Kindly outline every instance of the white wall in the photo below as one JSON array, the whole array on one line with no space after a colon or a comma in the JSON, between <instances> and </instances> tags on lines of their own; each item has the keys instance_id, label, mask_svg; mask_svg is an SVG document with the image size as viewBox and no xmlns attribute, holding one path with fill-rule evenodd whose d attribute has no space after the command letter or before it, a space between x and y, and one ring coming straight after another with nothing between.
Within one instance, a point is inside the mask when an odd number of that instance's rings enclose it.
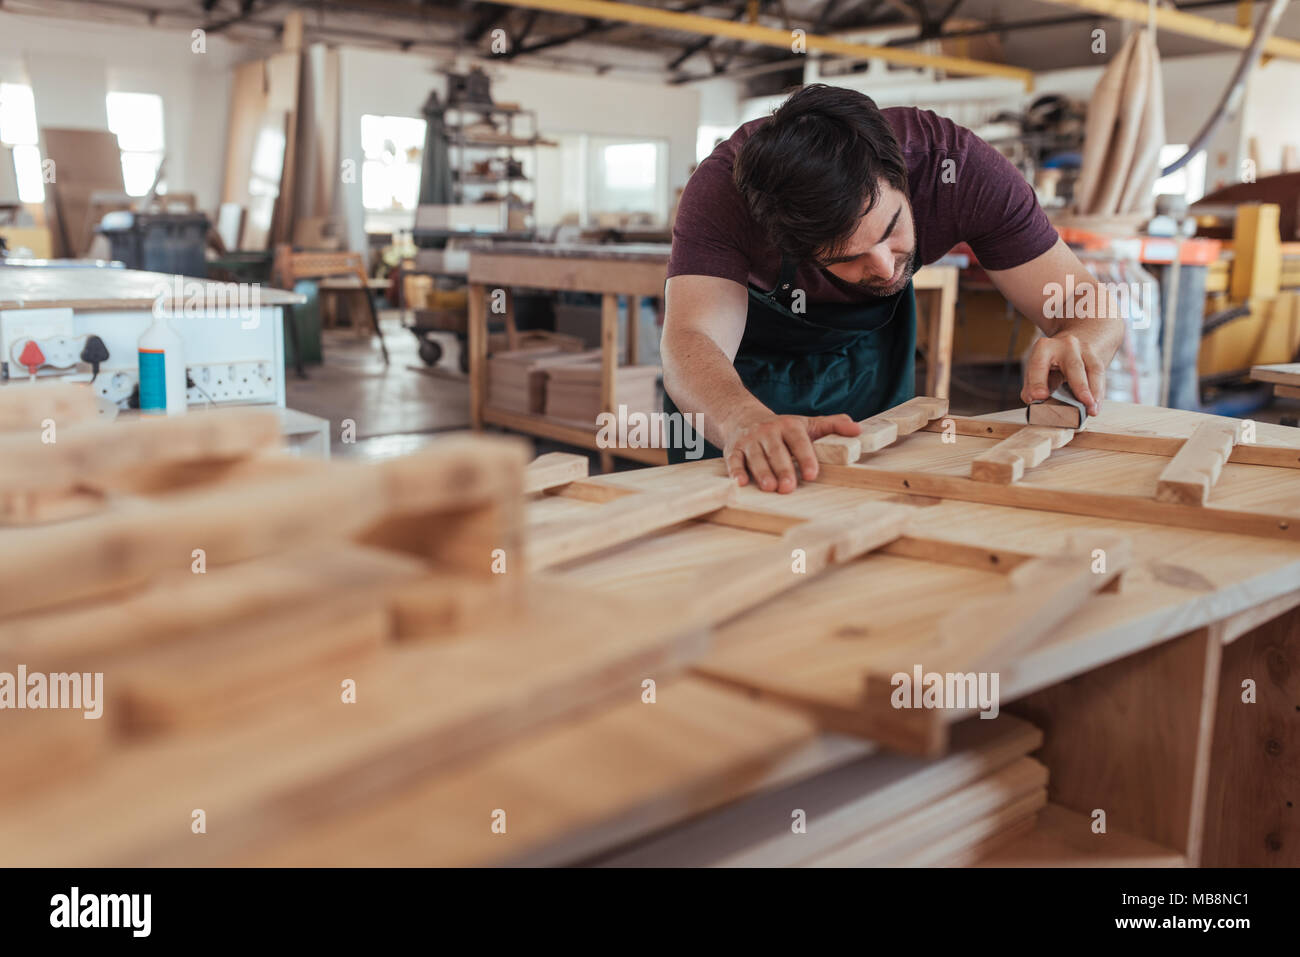
<instances>
[{"instance_id":1,"label":"white wall","mask_svg":"<svg viewBox=\"0 0 1300 957\"><path fill-rule=\"evenodd\" d=\"M155 93L163 97L168 184L172 192L195 192L201 209L213 213L219 200L225 157L225 135L229 107L231 66L253 55L248 49L225 42L220 36L207 36L205 53L193 53L190 32L97 24L84 26L65 20L28 17L0 12L0 78L15 82L29 82L33 89L39 126L107 129L104 95L107 91Z\"/></svg>"},{"instance_id":2,"label":"white wall","mask_svg":"<svg viewBox=\"0 0 1300 957\"><path fill-rule=\"evenodd\" d=\"M536 110L539 129L544 134L579 133L660 138L668 141L670 191L684 184L695 158L695 144L700 112L700 92L690 86L670 86L657 81L639 82L500 64L487 64L494 100L519 103L526 109ZM440 68L429 56L344 47L340 51L340 158L354 160L359 171L361 163L360 118L364 113L417 116L430 90L437 88L445 103L445 81ZM342 194L350 244L353 249L364 249L363 212L359 176L356 184L344 184ZM540 178L541 189L560 189L557 181L549 188L545 167ZM539 203L539 216L544 213L544 203ZM553 156L546 163L559 162Z\"/></svg>"},{"instance_id":3,"label":"white wall","mask_svg":"<svg viewBox=\"0 0 1300 957\"><path fill-rule=\"evenodd\" d=\"M1259 66L1249 80L1243 116L1243 136L1246 141L1253 135L1258 141L1260 168L1256 173L1261 176L1281 171L1283 146L1300 147L1300 63L1277 59Z\"/></svg>"}]
</instances>

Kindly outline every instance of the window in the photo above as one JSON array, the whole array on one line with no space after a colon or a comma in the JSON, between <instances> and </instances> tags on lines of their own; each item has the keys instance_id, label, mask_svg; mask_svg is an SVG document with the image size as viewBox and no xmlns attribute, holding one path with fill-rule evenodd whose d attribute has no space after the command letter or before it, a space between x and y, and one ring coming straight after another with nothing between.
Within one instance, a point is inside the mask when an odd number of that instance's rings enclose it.
<instances>
[{"instance_id":1,"label":"window","mask_svg":"<svg viewBox=\"0 0 1300 957\"><path fill-rule=\"evenodd\" d=\"M164 155L163 105L161 96L156 94L111 92L105 97L109 128L117 136L122 159L123 174L126 193L132 196L142 196L148 193L154 182Z\"/></svg>"},{"instance_id":2,"label":"window","mask_svg":"<svg viewBox=\"0 0 1300 957\"><path fill-rule=\"evenodd\" d=\"M667 176L668 149L665 141L564 133L558 137L562 162L560 196L565 207L559 211L558 221L574 221L583 226L597 225L612 219L642 220L653 223L666 223L669 203Z\"/></svg>"},{"instance_id":3,"label":"window","mask_svg":"<svg viewBox=\"0 0 1300 957\"><path fill-rule=\"evenodd\" d=\"M0 142L12 148L13 163L20 201L26 203L41 203L45 199L34 99L30 86L10 83L0 83Z\"/></svg>"},{"instance_id":4,"label":"window","mask_svg":"<svg viewBox=\"0 0 1300 957\"><path fill-rule=\"evenodd\" d=\"M418 118L364 114L361 119L361 135L364 158L361 171L362 203L365 209L374 211L415 210L418 202L426 121Z\"/></svg>"},{"instance_id":5,"label":"window","mask_svg":"<svg viewBox=\"0 0 1300 957\"><path fill-rule=\"evenodd\" d=\"M1167 176L1156 178L1152 195L1173 194L1185 196L1189 204L1201 199L1205 193L1206 165L1206 152L1202 150L1179 170ZM1161 169L1182 157L1187 151L1187 144L1168 144L1161 147L1159 155L1159 164Z\"/></svg>"},{"instance_id":6,"label":"window","mask_svg":"<svg viewBox=\"0 0 1300 957\"><path fill-rule=\"evenodd\" d=\"M700 125L697 130L696 162L701 162L709 156L720 141L726 141L734 132L736 128L713 125Z\"/></svg>"}]
</instances>

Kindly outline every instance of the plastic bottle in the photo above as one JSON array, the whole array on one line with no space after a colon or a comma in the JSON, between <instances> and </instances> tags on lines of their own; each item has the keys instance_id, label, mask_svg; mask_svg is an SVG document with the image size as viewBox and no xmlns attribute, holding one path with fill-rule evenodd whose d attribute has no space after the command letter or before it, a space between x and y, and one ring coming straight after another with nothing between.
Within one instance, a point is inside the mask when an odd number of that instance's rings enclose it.
<instances>
[{"instance_id":1,"label":"plastic bottle","mask_svg":"<svg viewBox=\"0 0 1300 957\"><path fill-rule=\"evenodd\" d=\"M156 314L153 323L138 340L139 399L141 413L176 415L185 414L187 410L187 378L181 338L171 327L166 316Z\"/></svg>"}]
</instances>

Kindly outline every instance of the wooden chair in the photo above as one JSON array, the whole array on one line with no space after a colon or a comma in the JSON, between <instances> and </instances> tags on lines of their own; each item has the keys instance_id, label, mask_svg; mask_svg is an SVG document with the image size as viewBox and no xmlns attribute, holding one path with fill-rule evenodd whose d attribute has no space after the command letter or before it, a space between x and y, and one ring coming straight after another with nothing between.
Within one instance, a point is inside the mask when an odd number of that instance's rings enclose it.
<instances>
[{"instance_id":1,"label":"wooden chair","mask_svg":"<svg viewBox=\"0 0 1300 957\"><path fill-rule=\"evenodd\" d=\"M352 252L294 251L290 245L279 245L276 251L272 268L272 283L290 291L299 279L342 279L355 280L355 284L341 285L337 283L321 287L321 292L327 294L356 291L362 292L369 312L373 333L378 338L385 365L391 363L380 327L369 278L361 254ZM299 365L298 373L302 374L300 352L296 349Z\"/></svg>"}]
</instances>

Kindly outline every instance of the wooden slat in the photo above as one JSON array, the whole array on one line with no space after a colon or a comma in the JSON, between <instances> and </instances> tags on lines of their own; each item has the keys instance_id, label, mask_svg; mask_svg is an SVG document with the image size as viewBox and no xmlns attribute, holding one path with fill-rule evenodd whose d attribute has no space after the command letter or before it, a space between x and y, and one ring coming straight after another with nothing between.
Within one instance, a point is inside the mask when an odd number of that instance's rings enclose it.
<instances>
[{"instance_id":1,"label":"wooden slat","mask_svg":"<svg viewBox=\"0 0 1300 957\"><path fill-rule=\"evenodd\" d=\"M12 530L9 548L0 549L0 578L8 586L0 594L0 617L134 586L161 572L189 569L195 549L204 549L208 565L224 565L281 550L289 543L303 544L357 533L390 516L471 508L518 487L526 454L524 444L512 439L466 438L442 439L414 455L367 465L336 463L313 474L226 485L184 493L51 528ZM438 548L453 549L460 540L455 524L443 523ZM489 568L490 552L485 545L475 563Z\"/></svg>"},{"instance_id":2,"label":"wooden slat","mask_svg":"<svg viewBox=\"0 0 1300 957\"><path fill-rule=\"evenodd\" d=\"M710 818L692 820L639 846L609 854L597 863L608 866L741 867L790 867L858 836L887 827L913 809L959 792L1041 746L1042 734L1030 724L1005 713L995 720L972 719L953 729L952 752L934 761L884 752L867 755L814 778L793 783L774 791L756 794ZM794 808L804 810L808 827L804 834L791 830L791 813Z\"/></svg>"},{"instance_id":3,"label":"wooden slat","mask_svg":"<svg viewBox=\"0 0 1300 957\"><path fill-rule=\"evenodd\" d=\"M1185 438L1150 433L1109 431L1091 426L1086 430L1077 432L1070 443L1072 448L1092 449L1174 457L1186 442ZM1272 445L1261 443L1235 445L1228 461L1232 463L1292 468L1300 468L1300 446ZM943 423L936 423L926 426L923 431L942 432L951 421L954 434L1002 439L1012 436L1025 427L1022 423L985 418L946 416Z\"/></svg>"},{"instance_id":4,"label":"wooden slat","mask_svg":"<svg viewBox=\"0 0 1300 957\"><path fill-rule=\"evenodd\" d=\"M587 521L578 523L567 521L555 523L556 528L541 526L530 529L530 539L527 548L527 566L533 569L543 569L594 553L711 512L734 503L736 496L736 485L729 478L705 479L695 488L631 496L602 507Z\"/></svg>"},{"instance_id":5,"label":"wooden slat","mask_svg":"<svg viewBox=\"0 0 1300 957\"><path fill-rule=\"evenodd\" d=\"M320 684L286 689L284 699L249 719L142 743L106 763L92 788L69 789L11 806L0 818L0 861L52 864L200 864L223 860L265 844L316 818L351 808L488 753L496 746L614 699L640 703L641 681L650 675L664 683L703 648L707 636L662 624L660 604L605 600L557 580L531 584L528 599L531 617L470 628L455 641L405 644L340 673L324 672ZM159 826L176 815L186 822L193 807L204 807L222 826L208 831L212 841L196 842L188 829ZM340 702L340 681L345 677L355 680L356 704ZM812 724L801 715L786 718L804 739Z\"/></svg>"},{"instance_id":6,"label":"wooden slat","mask_svg":"<svg viewBox=\"0 0 1300 957\"><path fill-rule=\"evenodd\" d=\"M823 437L814 441L813 447L819 461L842 465L848 465L858 461L864 453L878 450L895 442L899 437L922 429L930 420L945 416L948 409L948 399L918 396L890 409L859 422L862 430L858 436L851 437L836 435Z\"/></svg>"},{"instance_id":7,"label":"wooden slat","mask_svg":"<svg viewBox=\"0 0 1300 957\"><path fill-rule=\"evenodd\" d=\"M1047 803L1047 789L1039 788L995 810L987 816L971 822L912 854L896 859L893 863L899 866L918 867L960 867L969 866L989 854L1034 830L1038 813Z\"/></svg>"},{"instance_id":8,"label":"wooden slat","mask_svg":"<svg viewBox=\"0 0 1300 957\"><path fill-rule=\"evenodd\" d=\"M660 683L655 704L644 704L637 695L604 711L521 740L450 775L427 780L411 790L287 840L259 849L238 863L283 866L315 866L345 860L391 866L476 865L524 858L561 839L574 857L605 845L601 834L634 824L643 831L742 795L766 771L815 733L811 721L796 712L757 702L694 678ZM492 815L498 808L506 813L506 833L492 833Z\"/></svg>"},{"instance_id":9,"label":"wooden slat","mask_svg":"<svg viewBox=\"0 0 1300 957\"><path fill-rule=\"evenodd\" d=\"M1041 464L1054 449L1062 447L1072 439L1075 433L1072 429L1029 425L977 456L971 463L970 475L973 480L1006 484L1018 481L1023 477L1025 469Z\"/></svg>"},{"instance_id":10,"label":"wooden slat","mask_svg":"<svg viewBox=\"0 0 1300 957\"><path fill-rule=\"evenodd\" d=\"M1223 424L1207 422L1201 424L1164 469L1158 479L1156 497L1159 501L1191 505L1204 505L1209 499L1210 490L1217 480L1237 441L1240 431L1240 423L1230 422Z\"/></svg>"},{"instance_id":11,"label":"wooden slat","mask_svg":"<svg viewBox=\"0 0 1300 957\"><path fill-rule=\"evenodd\" d=\"M935 474L921 471L899 471L861 466L838 466L823 464L816 482L840 487L870 489L1021 508L1261 537L1300 542L1300 518L1290 515L1220 508L1191 506L1158 501L1137 495L1084 492L1025 484L1001 485L973 481L967 477Z\"/></svg>"},{"instance_id":12,"label":"wooden slat","mask_svg":"<svg viewBox=\"0 0 1300 957\"><path fill-rule=\"evenodd\" d=\"M996 812L1007 805L1042 791L1048 780L1047 768L1032 758L1020 757L1001 769L932 803L926 804L883 827L877 828L803 862L805 866L836 867L885 866L907 858L918 848L923 848L962 827Z\"/></svg>"}]
</instances>

